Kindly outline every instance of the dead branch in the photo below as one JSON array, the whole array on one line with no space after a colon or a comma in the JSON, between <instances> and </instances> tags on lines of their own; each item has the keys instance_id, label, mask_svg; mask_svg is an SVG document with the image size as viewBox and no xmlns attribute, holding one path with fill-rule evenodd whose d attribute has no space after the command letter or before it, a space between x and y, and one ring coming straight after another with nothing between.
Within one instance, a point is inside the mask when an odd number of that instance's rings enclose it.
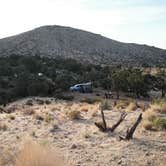
<instances>
[{"instance_id":1,"label":"dead branch","mask_svg":"<svg viewBox=\"0 0 166 166\"><path fill-rule=\"evenodd\" d=\"M122 112L122 113L118 121L116 121L118 122L114 124L110 129L111 132L113 132L120 124L125 118L127 115L127 113L126 112Z\"/></svg>"},{"instance_id":2,"label":"dead branch","mask_svg":"<svg viewBox=\"0 0 166 166\"><path fill-rule=\"evenodd\" d=\"M108 128L105 120L105 118L104 113L102 109L101 110L102 122L95 122L94 124L98 127L100 131L104 132L109 131L113 132L121 123L125 118L127 114L124 112L122 113L118 121L116 121L118 122L114 124L111 128L109 126Z\"/></svg>"},{"instance_id":3,"label":"dead branch","mask_svg":"<svg viewBox=\"0 0 166 166\"><path fill-rule=\"evenodd\" d=\"M107 131L107 125L105 119L103 110L101 109L102 122L97 123L96 121L95 124L100 130L104 132Z\"/></svg>"},{"instance_id":4,"label":"dead branch","mask_svg":"<svg viewBox=\"0 0 166 166\"><path fill-rule=\"evenodd\" d=\"M130 129L128 128L126 132L126 136L125 137L119 136L119 139L122 140L129 140L133 138L133 135L137 127L141 121L142 119L142 112L138 117L134 124L133 125Z\"/></svg>"}]
</instances>

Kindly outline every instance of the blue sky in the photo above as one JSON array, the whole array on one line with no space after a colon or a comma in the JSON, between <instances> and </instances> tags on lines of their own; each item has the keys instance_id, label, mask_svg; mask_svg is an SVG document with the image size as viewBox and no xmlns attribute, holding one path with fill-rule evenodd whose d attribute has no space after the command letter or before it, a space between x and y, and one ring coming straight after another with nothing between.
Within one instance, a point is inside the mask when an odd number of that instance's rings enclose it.
<instances>
[{"instance_id":1,"label":"blue sky","mask_svg":"<svg viewBox=\"0 0 166 166\"><path fill-rule=\"evenodd\" d=\"M166 0L15 0L13 1L9 0L5 0L0 2L0 18L1 22L0 33L0 38L6 37L8 36L17 34L43 25L60 25L73 27L89 31L117 40L124 42L146 44L166 49Z\"/></svg>"}]
</instances>

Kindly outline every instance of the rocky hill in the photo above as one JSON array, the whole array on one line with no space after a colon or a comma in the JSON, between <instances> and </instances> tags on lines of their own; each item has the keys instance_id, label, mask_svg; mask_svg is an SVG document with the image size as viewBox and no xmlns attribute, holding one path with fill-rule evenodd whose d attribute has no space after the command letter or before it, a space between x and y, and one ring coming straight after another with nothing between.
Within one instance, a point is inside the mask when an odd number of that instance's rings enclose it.
<instances>
[{"instance_id":1,"label":"rocky hill","mask_svg":"<svg viewBox=\"0 0 166 166\"><path fill-rule=\"evenodd\" d=\"M155 47L151 47L146 45L141 45L130 43L124 43L120 42L104 37L100 35L68 27L56 26L44 26L15 36L5 38L0 40L0 56L7 56L15 54L20 55L36 55L54 57L73 58L78 60L82 62L87 61L91 63L100 64L120 64L133 66L146 65L153 65L151 66L159 65L166 66L166 50L160 49Z\"/></svg>"}]
</instances>

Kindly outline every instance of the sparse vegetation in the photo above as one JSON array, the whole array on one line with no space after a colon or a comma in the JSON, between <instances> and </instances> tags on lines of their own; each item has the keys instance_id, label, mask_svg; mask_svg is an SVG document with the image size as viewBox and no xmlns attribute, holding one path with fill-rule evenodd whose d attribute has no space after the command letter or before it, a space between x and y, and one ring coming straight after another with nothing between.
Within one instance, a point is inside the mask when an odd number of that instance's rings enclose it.
<instances>
[{"instance_id":1,"label":"sparse vegetation","mask_svg":"<svg viewBox=\"0 0 166 166\"><path fill-rule=\"evenodd\" d=\"M68 119L75 120L80 119L80 111L72 110L68 111L66 114L68 115L66 116L70 118Z\"/></svg>"},{"instance_id":2,"label":"sparse vegetation","mask_svg":"<svg viewBox=\"0 0 166 166\"><path fill-rule=\"evenodd\" d=\"M52 148L44 146L41 145L31 141L32 142L29 142L25 143L23 147L19 153L17 154L16 159L14 166L64 166L65 164L65 163L62 157L59 156L59 153L54 150L52 150Z\"/></svg>"}]
</instances>

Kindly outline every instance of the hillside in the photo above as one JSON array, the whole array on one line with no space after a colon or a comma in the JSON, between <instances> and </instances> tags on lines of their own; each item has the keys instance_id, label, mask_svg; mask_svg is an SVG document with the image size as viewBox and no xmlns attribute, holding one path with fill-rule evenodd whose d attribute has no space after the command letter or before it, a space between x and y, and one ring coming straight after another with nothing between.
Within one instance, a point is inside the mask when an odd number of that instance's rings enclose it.
<instances>
[{"instance_id":1,"label":"hillside","mask_svg":"<svg viewBox=\"0 0 166 166\"><path fill-rule=\"evenodd\" d=\"M36 55L54 57L74 58L80 61L87 61L91 63L100 64L120 64L134 66L144 65L146 64L154 66L159 65L166 66L166 50L161 49L144 45L132 44L119 42L111 39L109 39L100 35L68 27L56 26L44 26L15 36L5 38L0 40L0 56L7 56L15 54L20 55Z\"/></svg>"}]
</instances>

